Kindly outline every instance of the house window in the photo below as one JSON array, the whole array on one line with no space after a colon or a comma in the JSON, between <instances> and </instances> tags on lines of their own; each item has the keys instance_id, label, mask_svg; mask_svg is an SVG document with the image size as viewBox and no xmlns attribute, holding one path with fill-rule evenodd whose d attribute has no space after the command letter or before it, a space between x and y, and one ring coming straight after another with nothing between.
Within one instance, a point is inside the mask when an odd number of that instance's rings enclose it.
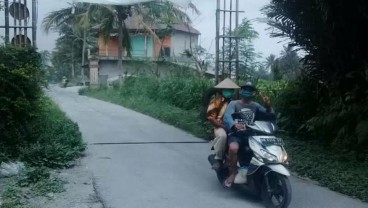
<instances>
[{"instance_id":1,"label":"house window","mask_svg":"<svg viewBox=\"0 0 368 208\"><path fill-rule=\"evenodd\" d=\"M171 48L169 47L164 47L162 51L161 52L161 56L168 57L170 57L171 53Z\"/></svg>"}]
</instances>

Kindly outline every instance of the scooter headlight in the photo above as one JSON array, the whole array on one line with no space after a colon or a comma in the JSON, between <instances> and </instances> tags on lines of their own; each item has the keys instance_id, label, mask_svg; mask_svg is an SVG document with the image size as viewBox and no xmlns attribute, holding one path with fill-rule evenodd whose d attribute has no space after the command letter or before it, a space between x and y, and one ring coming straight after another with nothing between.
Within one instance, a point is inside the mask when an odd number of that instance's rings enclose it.
<instances>
[{"instance_id":1,"label":"scooter headlight","mask_svg":"<svg viewBox=\"0 0 368 208\"><path fill-rule=\"evenodd\" d=\"M274 155L265 150L261 149L262 157L268 161L269 162L277 162L278 160L278 158Z\"/></svg>"},{"instance_id":2,"label":"scooter headlight","mask_svg":"<svg viewBox=\"0 0 368 208\"><path fill-rule=\"evenodd\" d=\"M282 163L286 163L287 165L288 161L288 156L286 152L287 151L283 151L282 156L281 154L280 160Z\"/></svg>"}]
</instances>

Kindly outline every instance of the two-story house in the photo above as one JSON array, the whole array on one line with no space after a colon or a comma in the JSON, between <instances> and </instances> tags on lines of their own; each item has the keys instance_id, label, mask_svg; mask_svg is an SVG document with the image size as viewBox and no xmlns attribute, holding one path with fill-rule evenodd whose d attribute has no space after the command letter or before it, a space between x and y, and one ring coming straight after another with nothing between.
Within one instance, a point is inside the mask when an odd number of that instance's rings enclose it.
<instances>
[{"instance_id":1,"label":"two-story house","mask_svg":"<svg viewBox=\"0 0 368 208\"><path fill-rule=\"evenodd\" d=\"M174 24L169 28L165 25L158 24L150 26L150 29L155 32L159 40L146 30L139 22L137 18L131 17L124 22L129 31L132 45L131 52L132 57L128 57L125 50L123 54L123 67L131 67L131 62L139 60L140 61L144 60L155 61L159 57L165 57L166 60L175 62L188 61L188 59L183 56L184 51L194 50L198 45L199 31L187 24ZM118 38L117 33L111 35L107 42L101 34L98 41L99 75L105 76L107 75L109 79L122 75L122 71L118 69L117 65L118 61ZM134 69L130 69L127 71L131 71Z\"/></svg>"}]
</instances>

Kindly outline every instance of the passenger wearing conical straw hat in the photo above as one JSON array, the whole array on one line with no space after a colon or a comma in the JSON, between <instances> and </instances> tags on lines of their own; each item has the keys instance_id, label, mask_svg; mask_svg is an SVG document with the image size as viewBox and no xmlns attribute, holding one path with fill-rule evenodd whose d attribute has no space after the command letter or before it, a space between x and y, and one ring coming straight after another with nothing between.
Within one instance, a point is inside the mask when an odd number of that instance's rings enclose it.
<instances>
[{"instance_id":1,"label":"passenger wearing conical straw hat","mask_svg":"<svg viewBox=\"0 0 368 208\"><path fill-rule=\"evenodd\" d=\"M213 146L215 153L215 162L212 167L212 168L216 170L220 169L223 162L224 157L226 149L227 139L227 135L222 119L228 104L233 96L235 92L235 90L241 88L231 80L231 79L227 78L214 87L217 91L215 98L211 101L207 109L207 118L211 123L214 127L214 135L215 137L213 141Z\"/></svg>"}]
</instances>

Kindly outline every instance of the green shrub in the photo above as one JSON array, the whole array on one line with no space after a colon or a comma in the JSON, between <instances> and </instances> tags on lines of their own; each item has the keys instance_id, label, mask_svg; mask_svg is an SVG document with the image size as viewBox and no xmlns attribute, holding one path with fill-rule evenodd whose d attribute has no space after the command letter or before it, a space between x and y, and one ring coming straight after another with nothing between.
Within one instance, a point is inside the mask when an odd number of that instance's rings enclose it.
<instances>
[{"instance_id":1,"label":"green shrub","mask_svg":"<svg viewBox=\"0 0 368 208\"><path fill-rule=\"evenodd\" d=\"M318 141L304 141L299 139L294 139L286 137L285 140L285 146L288 153L289 154L290 168L301 176L310 178L319 182L323 186L327 187L332 190L358 198L368 202L368 189L366 188L368 185L368 176L366 173L368 169L368 163L365 163L354 161L354 154L348 153L341 154L341 151L336 151L325 147Z\"/></svg>"},{"instance_id":2,"label":"green shrub","mask_svg":"<svg viewBox=\"0 0 368 208\"><path fill-rule=\"evenodd\" d=\"M16 208L22 208L29 207L25 205L29 203L29 195L46 196L51 193L60 193L65 191L64 186L65 183L53 174L51 174L49 169L45 167L27 167L23 170L22 170L19 176L13 178L5 187L4 191L1 196L1 199L3 203L0 208L9 208L7 207Z\"/></svg>"},{"instance_id":3,"label":"green shrub","mask_svg":"<svg viewBox=\"0 0 368 208\"><path fill-rule=\"evenodd\" d=\"M290 82L287 87L278 94L274 101L275 107L281 114L279 121L279 125L286 129L290 132L298 133L302 133L303 128L305 123L311 116L316 114L317 110L319 107L318 103L318 99L315 95L315 87L310 84L307 85L307 81L303 81L295 82ZM311 135L304 131L305 137L310 137Z\"/></svg>"},{"instance_id":4,"label":"green shrub","mask_svg":"<svg viewBox=\"0 0 368 208\"><path fill-rule=\"evenodd\" d=\"M49 177L51 178L44 179L39 181L31 186L31 189L37 194L35 195L43 196L47 196L47 194L52 193L60 193L65 191L65 190L64 186L65 182L56 177Z\"/></svg>"},{"instance_id":5,"label":"green shrub","mask_svg":"<svg viewBox=\"0 0 368 208\"><path fill-rule=\"evenodd\" d=\"M27 167L19 178L18 183L21 186L27 186L30 184L34 184L42 180L50 178L50 173L48 168L44 167Z\"/></svg>"},{"instance_id":6,"label":"green shrub","mask_svg":"<svg viewBox=\"0 0 368 208\"><path fill-rule=\"evenodd\" d=\"M41 69L41 62L40 55L34 48L20 48L0 46L0 107L0 142L3 142L11 144L16 144L24 140L29 132L28 130L29 124L40 108L39 99L42 95L42 86L45 84L44 73Z\"/></svg>"},{"instance_id":7,"label":"green shrub","mask_svg":"<svg viewBox=\"0 0 368 208\"><path fill-rule=\"evenodd\" d=\"M42 108L28 125L29 132L25 140L15 145L4 144L0 145L1 152L0 155L0 161L6 161L10 159L19 159L32 166L38 166L36 167L45 166L51 168L59 168L71 166L76 158L80 157L86 146L83 141L77 124L73 122L48 98L43 97L40 101L42 103Z\"/></svg>"},{"instance_id":8,"label":"green shrub","mask_svg":"<svg viewBox=\"0 0 368 208\"><path fill-rule=\"evenodd\" d=\"M23 208L25 204L25 200L23 198L21 189L16 182L11 182L4 187L4 191L1 196L2 202L2 203L0 206L0 208Z\"/></svg>"},{"instance_id":9,"label":"green shrub","mask_svg":"<svg viewBox=\"0 0 368 208\"><path fill-rule=\"evenodd\" d=\"M0 163L3 162L7 162L9 159L9 153L8 153L9 151L4 144L0 143Z\"/></svg>"},{"instance_id":10,"label":"green shrub","mask_svg":"<svg viewBox=\"0 0 368 208\"><path fill-rule=\"evenodd\" d=\"M21 152L20 159L34 166L44 166L52 168L64 167L72 165L73 160L78 158L85 149L85 145L82 140L81 134L77 124L71 121L52 101L47 98L43 98L43 109L33 122L30 128L32 132L29 136L31 142L19 146L19 152Z\"/></svg>"},{"instance_id":11,"label":"green shrub","mask_svg":"<svg viewBox=\"0 0 368 208\"><path fill-rule=\"evenodd\" d=\"M352 95L344 97L336 97L331 94L327 87L304 76L294 82L290 82L286 88L279 93L275 100L275 107L281 114L279 121L279 125L293 134L298 136L299 139L306 140L317 139L320 143L337 148L346 152L353 151L364 160L364 152L367 152L368 146L368 122L367 118L368 114L368 108L366 104L368 101L368 97L357 98Z\"/></svg>"},{"instance_id":12,"label":"green shrub","mask_svg":"<svg viewBox=\"0 0 368 208\"><path fill-rule=\"evenodd\" d=\"M296 46L307 53L303 59L303 68L300 79L296 83L295 88L290 87L282 98L286 101L281 106L284 110L285 120L292 130L299 130L304 139L313 137L337 148L346 148L346 150L368 151L368 134L367 125L368 109L367 105L368 99L368 57L366 48L361 46L368 44L367 31L361 29L367 22L368 9L365 3L352 3L344 0L326 1L305 1L283 0L273 0L263 10L269 19L269 24L275 28L273 36L291 39L289 46Z\"/></svg>"},{"instance_id":13,"label":"green shrub","mask_svg":"<svg viewBox=\"0 0 368 208\"><path fill-rule=\"evenodd\" d=\"M78 94L81 95L85 95L89 88L82 88L78 90Z\"/></svg>"},{"instance_id":14,"label":"green shrub","mask_svg":"<svg viewBox=\"0 0 368 208\"><path fill-rule=\"evenodd\" d=\"M19 177L18 176L17 185L21 187L30 187L32 191L34 191L35 194L39 196L45 196L50 193L60 193L64 191L64 182L57 177L51 174L49 169L45 167L27 167L23 174Z\"/></svg>"},{"instance_id":15,"label":"green shrub","mask_svg":"<svg viewBox=\"0 0 368 208\"><path fill-rule=\"evenodd\" d=\"M160 78L150 77L141 77L129 79L122 88L122 96L130 96L134 95L143 96L151 99L155 101L164 102L185 110L199 109L204 92L211 87L213 87L213 83L205 78L200 78L193 75L180 75L178 76L172 76Z\"/></svg>"}]
</instances>

